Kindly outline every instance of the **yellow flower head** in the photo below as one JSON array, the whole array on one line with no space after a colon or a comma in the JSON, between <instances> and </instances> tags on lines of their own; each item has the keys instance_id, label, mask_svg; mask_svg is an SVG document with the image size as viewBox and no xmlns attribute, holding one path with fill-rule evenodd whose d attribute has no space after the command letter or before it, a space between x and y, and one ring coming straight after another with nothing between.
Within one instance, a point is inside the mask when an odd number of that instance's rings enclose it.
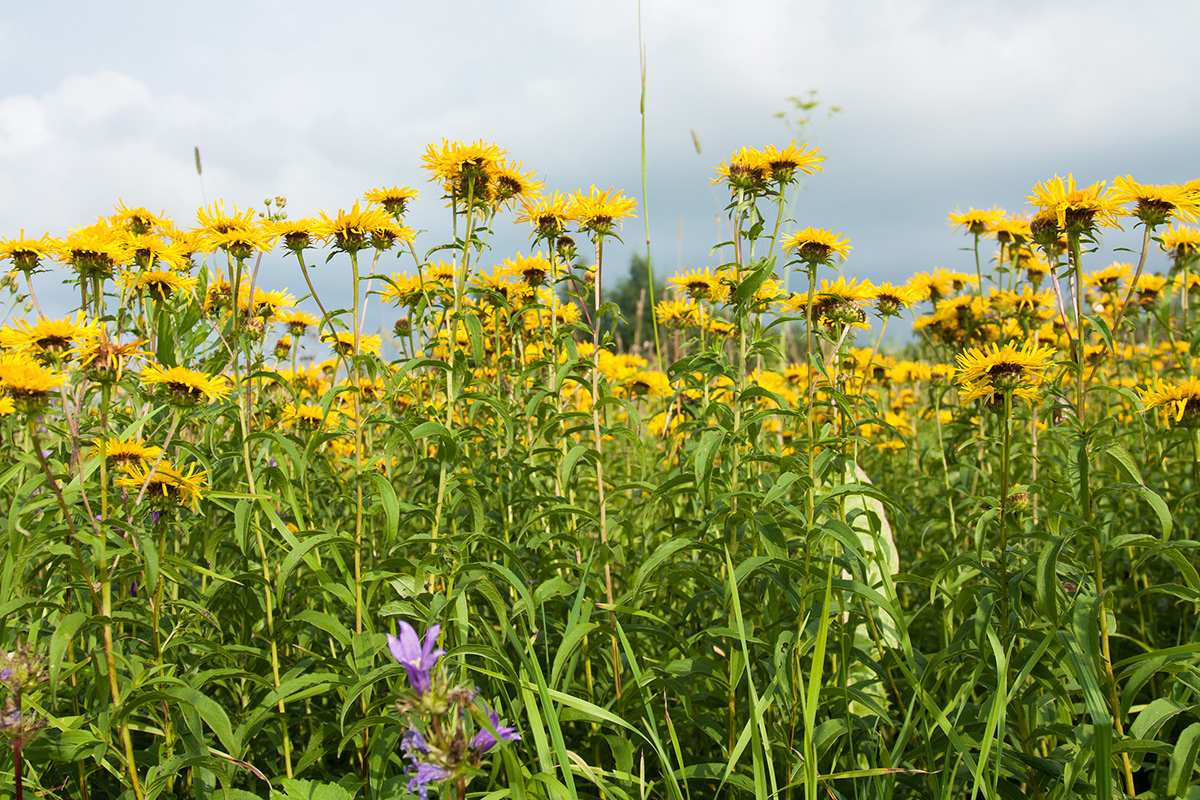
<instances>
[{"instance_id":1,"label":"yellow flower head","mask_svg":"<svg viewBox=\"0 0 1200 800\"><path fill-rule=\"evenodd\" d=\"M1023 216L1012 216L1010 217L1003 217L990 223L988 231L1000 244L1024 244L1030 241L1032 234L1030 228L1030 219Z\"/></svg>"},{"instance_id":2,"label":"yellow flower head","mask_svg":"<svg viewBox=\"0 0 1200 800\"><path fill-rule=\"evenodd\" d=\"M586 195L578 190L572 193L567 211L571 218L577 221L581 229L590 231L596 236L606 236L612 233L614 224L619 225L620 219L637 217L633 212L637 202L633 199L624 197L614 188L600 192L594 184Z\"/></svg>"},{"instance_id":3,"label":"yellow flower head","mask_svg":"<svg viewBox=\"0 0 1200 800\"><path fill-rule=\"evenodd\" d=\"M505 259L497 272L504 277L519 277L528 287L538 287L544 285L552 272L552 266L540 251L534 256L528 257L518 254L512 259Z\"/></svg>"},{"instance_id":4,"label":"yellow flower head","mask_svg":"<svg viewBox=\"0 0 1200 800\"><path fill-rule=\"evenodd\" d=\"M767 145L762 152L762 158L770 168L772 180L782 185L787 185L795 181L797 171L810 175L824 169L819 163L825 160L819 153L819 147L797 146L794 140L781 150L772 145Z\"/></svg>"},{"instance_id":5,"label":"yellow flower head","mask_svg":"<svg viewBox=\"0 0 1200 800\"><path fill-rule=\"evenodd\" d=\"M1140 391L1141 399L1147 410L1158 408L1175 423L1188 428L1200 427L1200 379L1191 376L1185 380L1165 382L1156 378L1151 387Z\"/></svg>"},{"instance_id":6,"label":"yellow flower head","mask_svg":"<svg viewBox=\"0 0 1200 800\"><path fill-rule=\"evenodd\" d=\"M45 368L27 356L20 354L1 354L0 359L0 386L7 395L11 397L17 407L28 413L35 413L41 409L49 398L50 391L63 385L66 381L66 376L51 369Z\"/></svg>"},{"instance_id":7,"label":"yellow flower head","mask_svg":"<svg viewBox=\"0 0 1200 800\"><path fill-rule=\"evenodd\" d=\"M616 388L618 396L644 396L654 398L663 398L671 396L673 392L670 382L666 375L657 371L644 371L640 370L624 376Z\"/></svg>"},{"instance_id":8,"label":"yellow flower head","mask_svg":"<svg viewBox=\"0 0 1200 800\"><path fill-rule=\"evenodd\" d=\"M11 327L0 329L0 347L13 350L22 350L38 356L60 357L72 349L99 336L100 332L98 326L86 323L86 315L81 312L74 320L69 317L57 320L43 318L32 324L25 320L19 320Z\"/></svg>"},{"instance_id":9,"label":"yellow flower head","mask_svg":"<svg viewBox=\"0 0 1200 800\"><path fill-rule=\"evenodd\" d=\"M488 185L488 198L495 207L511 207L516 202L524 203L538 199L545 185L534 179L537 171L522 172L522 162L511 164L501 158L492 171Z\"/></svg>"},{"instance_id":10,"label":"yellow flower head","mask_svg":"<svg viewBox=\"0 0 1200 800\"><path fill-rule=\"evenodd\" d=\"M327 237L329 232L322 220L310 218L295 220L275 220L267 223L270 232L290 251L297 254L314 246L313 239L323 239Z\"/></svg>"},{"instance_id":11,"label":"yellow flower head","mask_svg":"<svg viewBox=\"0 0 1200 800\"><path fill-rule=\"evenodd\" d=\"M172 465L170 461L163 458L152 471L149 466L135 466L130 468L127 475L117 480L116 485L131 490L134 495L141 490L143 484L147 487L146 494L152 505L164 510L179 507L187 507L194 511L198 509L198 505L209 487L207 471L199 469L195 464L188 465L186 473Z\"/></svg>"},{"instance_id":12,"label":"yellow flower head","mask_svg":"<svg viewBox=\"0 0 1200 800\"><path fill-rule=\"evenodd\" d=\"M704 318L703 313L696 300L690 298L686 300L676 300L662 301L655 306L655 314L657 322L672 328L681 330L701 324Z\"/></svg>"},{"instance_id":13,"label":"yellow flower head","mask_svg":"<svg viewBox=\"0 0 1200 800\"><path fill-rule=\"evenodd\" d=\"M253 208L241 213L235 205L231 205L231 211L226 211L222 200L218 200L205 207L200 208L197 213L198 230L207 235L225 234L234 231L249 231L257 226Z\"/></svg>"},{"instance_id":14,"label":"yellow flower head","mask_svg":"<svg viewBox=\"0 0 1200 800\"><path fill-rule=\"evenodd\" d=\"M93 443L93 451L98 454L102 452L118 466L124 468L132 468L136 466L149 464L158 458L162 451L160 447L146 444L143 440L135 438L123 439L119 437L112 437Z\"/></svg>"},{"instance_id":15,"label":"yellow flower head","mask_svg":"<svg viewBox=\"0 0 1200 800\"><path fill-rule=\"evenodd\" d=\"M440 182L446 195L463 203L469 199L473 205L488 200L488 188L495 170L506 153L494 144L486 144L481 141L468 145L460 141L452 143L444 139L440 147L430 143L422 157L423 167L433 173L432 179Z\"/></svg>"},{"instance_id":16,"label":"yellow flower head","mask_svg":"<svg viewBox=\"0 0 1200 800\"><path fill-rule=\"evenodd\" d=\"M339 331L331 335L327 335L322 339L330 345L339 355L350 355L354 353L354 333L346 331ZM360 335L359 352L379 356L382 338L378 335Z\"/></svg>"},{"instance_id":17,"label":"yellow flower head","mask_svg":"<svg viewBox=\"0 0 1200 800\"><path fill-rule=\"evenodd\" d=\"M738 151L731 155L727 162L722 162L716 169L717 177L712 180L712 184L727 183L732 191L757 192L765 190L774 173L771 163L765 154L753 148L743 147Z\"/></svg>"},{"instance_id":18,"label":"yellow flower head","mask_svg":"<svg viewBox=\"0 0 1200 800\"><path fill-rule=\"evenodd\" d=\"M311 314L301 311L290 311L274 315L274 321L286 326L291 334L296 337L303 336L309 327L313 327L319 324L318 318Z\"/></svg>"},{"instance_id":19,"label":"yellow flower head","mask_svg":"<svg viewBox=\"0 0 1200 800\"><path fill-rule=\"evenodd\" d=\"M8 259L12 261L14 268L28 275L39 270L44 259L54 258L61 243L45 234L39 239L30 239L25 237L23 229L16 239L0 239L0 260Z\"/></svg>"},{"instance_id":20,"label":"yellow flower head","mask_svg":"<svg viewBox=\"0 0 1200 800\"><path fill-rule=\"evenodd\" d=\"M74 229L60 243L58 251L58 260L71 266L81 277L110 278L114 267L125 262L128 256L125 246L127 232L123 229L115 229L102 222L93 225Z\"/></svg>"},{"instance_id":21,"label":"yellow flower head","mask_svg":"<svg viewBox=\"0 0 1200 800\"><path fill-rule=\"evenodd\" d=\"M226 230L206 232L201 248L205 252L225 251L232 258L244 261L250 258L257 252L268 253L274 246L277 237L271 223L255 222L246 226L232 227Z\"/></svg>"},{"instance_id":22,"label":"yellow flower head","mask_svg":"<svg viewBox=\"0 0 1200 800\"><path fill-rule=\"evenodd\" d=\"M165 369L151 365L144 368L139 376L142 384L148 387L161 386L166 390L165 398L168 403L181 407L191 407L222 399L229 394L231 388L222 376L214 376L177 366Z\"/></svg>"},{"instance_id":23,"label":"yellow flower head","mask_svg":"<svg viewBox=\"0 0 1200 800\"><path fill-rule=\"evenodd\" d=\"M382 206L393 218L397 219L405 213L409 201L418 197L418 191L409 187L377 188L366 192L364 196L368 203L376 204Z\"/></svg>"},{"instance_id":24,"label":"yellow flower head","mask_svg":"<svg viewBox=\"0 0 1200 800\"><path fill-rule=\"evenodd\" d=\"M889 282L874 286L875 294L874 298L876 313L883 317L895 316L902 310L922 300L917 290L907 285L897 287Z\"/></svg>"},{"instance_id":25,"label":"yellow flower head","mask_svg":"<svg viewBox=\"0 0 1200 800\"><path fill-rule=\"evenodd\" d=\"M970 399L983 398L993 402L995 394L1011 391L1016 396L1032 399L1028 394L1041 385L1044 373L1051 365L1055 350L1054 346L1040 346L1031 340L1018 346L1012 343L1001 345L994 343L982 348L973 348L958 355L959 372L958 379Z\"/></svg>"},{"instance_id":26,"label":"yellow flower head","mask_svg":"<svg viewBox=\"0 0 1200 800\"><path fill-rule=\"evenodd\" d=\"M1110 293L1117 291L1121 283L1128 279L1133 270L1131 265L1119 262L1115 262L1109 266L1103 269L1088 273L1084 277L1084 284L1088 286L1094 286L1103 292Z\"/></svg>"},{"instance_id":27,"label":"yellow flower head","mask_svg":"<svg viewBox=\"0 0 1200 800\"><path fill-rule=\"evenodd\" d=\"M73 347L70 354L76 358L80 367L88 378L99 383L112 383L120 380L131 357L145 355L139 348L144 342L140 339L124 344L118 344L109 338L105 329L101 326L97 337L82 341Z\"/></svg>"},{"instance_id":28,"label":"yellow flower head","mask_svg":"<svg viewBox=\"0 0 1200 800\"><path fill-rule=\"evenodd\" d=\"M795 252L800 259L811 265L823 264L830 265L835 257L845 260L851 247L848 239L827 229L819 229L810 227L792 234L783 242L783 249Z\"/></svg>"},{"instance_id":29,"label":"yellow flower head","mask_svg":"<svg viewBox=\"0 0 1200 800\"><path fill-rule=\"evenodd\" d=\"M1187 187L1176 184L1156 185L1145 185L1136 183L1131 176L1114 178L1114 200L1119 204L1136 203L1135 207L1130 213L1151 228L1164 224L1173 219L1188 222L1195 222L1200 211L1200 193Z\"/></svg>"},{"instance_id":30,"label":"yellow flower head","mask_svg":"<svg viewBox=\"0 0 1200 800\"><path fill-rule=\"evenodd\" d=\"M178 293L193 294L198 284L198 280L169 270L146 270L136 273L125 273L120 281L129 289L139 294L147 293L153 298L161 302Z\"/></svg>"},{"instance_id":31,"label":"yellow flower head","mask_svg":"<svg viewBox=\"0 0 1200 800\"><path fill-rule=\"evenodd\" d=\"M992 228L1004 218L1005 211L994 205L991 209L981 210L970 208L968 212L954 212L949 215L948 222L956 228L962 228L965 232L980 236L986 235L992 232Z\"/></svg>"},{"instance_id":32,"label":"yellow flower head","mask_svg":"<svg viewBox=\"0 0 1200 800\"><path fill-rule=\"evenodd\" d=\"M1096 225L1120 228L1118 218L1124 213L1112 189L1106 190L1104 181L1097 182L1085 189L1077 189L1073 175L1069 174L1065 181L1059 176L1033 187L1032 194L1025 199L1048 215L1052 214L1059 230L1082 232L1089 231Z\"/></svg>"},{"instance_id":33,"label":"yellow flower head","mask_svg":"<svg viewBox=\"0 0 1200 800\"><path fill-rule=\"evenodd\" d=\"M572 219L567 196L556 191L547 196L536 199L519 198L522 207L514 219L515 223L530 222L534 229L531 238L540 239L555 240L565 232L566 224Z\"/></svg>"},{"instance_id":34,"label":"yellow flower head","mask_svg":"<svg viewBox=\"0 0 1200 800\"><path fill-rule=\"evenodd\" d=\"M162 211L156 214L143 207L131 208L125 206L122 200L118 200L114 214L109 217L109 221L115 226L123 227L135 235L145 235L166 227L170 222L164 218Z\"/></svg>"},{"instance_id":35,"label":"yellow flower head","mask_svg":"<svg viewBox=\"0 0 1200 800\"><path fill-rule=\"evenodd\" d=\"M1159 236L1161 246L1177 263L1189 261L1200 252L1200 229L1184 226L1170 227Z\"/></svg>"},{"instance_id":36,"label":"yellow flower head","mask_svg":"<svg viewBox=\"0 0 1200 800\"><path fill-rule=\"evenodd\" d=\"M712 273L707 266L703 272L694 271L674 276L669 280L693 300L707 300L711 302L720 302L725 293L725 288L721 283L721 275Z\"/></svg>"},{"instance_id":37,"label":"yellow flower head","mask_svg":"<svg viewBox=\"0 0 1200 800\"><path fill-rule=\"evenodd\" d=\"M352 253L369 246L381 250L389 249L397 241L409 241L415 236L415 232L396 223L384 209L371 207L363 210L357 200L349 211L341 210L332 220L322 211L321 220L327 240L337 250Z\"/></svg>"},{"instance_id":38,"label":"yellow flower head","mask_svg":"<svg viewBox=\"0 0 1200 800\"><path fill-rule=\"evenodd\" d=\"M284 409L281 421L285 425L291 426L304 433L312 433L317 431L330 429L336 426L339 414L331 409L327 415L321 405L305 404L294 406L289 404Z\"/></svg>"}]
</instances>

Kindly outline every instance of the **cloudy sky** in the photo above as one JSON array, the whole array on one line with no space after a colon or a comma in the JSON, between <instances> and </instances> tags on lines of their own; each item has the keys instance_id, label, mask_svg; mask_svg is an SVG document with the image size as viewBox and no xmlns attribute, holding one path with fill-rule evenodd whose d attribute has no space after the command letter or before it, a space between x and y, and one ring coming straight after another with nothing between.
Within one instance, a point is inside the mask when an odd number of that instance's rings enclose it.
<instances>
[{"instance_id":1,"label":"cloudy sky","mask_svg":"<svg viewBox=\"0 0 1200 800\"><path fill-rule=\"evenodd\" d=\"M1127 174L1144 183L1183 182L1200 176L1200 86L1188 33L1200 29L1200 3L1189 0L1136 5L1120 0L642 0L641 27L646 59L647 203L642 205L638 3L632 0L602 3L571 0L372 0L341 5L310 0L183 3L72 0L52 3L4 3L0 22L0 236L61 234L123 203L164 211L181 226L192 224L196 207L220 197L243 208L283 194L293 218L347 207L368 188L408 184L423 191L408 223L428 231L418 243L429 247L447 238L448 215L419 165L426 144L443 139L495 142L556 190L616 187L639 200L639 214L650 214L652 252L659 272L710 265L722 199L710 184L713 167L742 145L786 144L792 134L774 115L811 88L841 112L813 127L811 138L827 157L825 172L810 178L793 211L797 225L833 228L853 242L847 274L898 282L933 266L973 269L964 238L947 227L948 212L998 205L1016 213L1034 184L1061 173L1085 183ZM493 241L496 261L528 246L527 231L502 220ZM294 263L275 256L264 263L263 283L300 292ZM1105 266L1141 239L1110 233L1092 263ZM625 273L629 250L607 249L607 275ZM645 248L641 216L623 231L627 246ZM337 261L322 269L322 291L343 285ZM194 169L193 147L201 148L203 180Z\"/></svg>"}]
</instances>

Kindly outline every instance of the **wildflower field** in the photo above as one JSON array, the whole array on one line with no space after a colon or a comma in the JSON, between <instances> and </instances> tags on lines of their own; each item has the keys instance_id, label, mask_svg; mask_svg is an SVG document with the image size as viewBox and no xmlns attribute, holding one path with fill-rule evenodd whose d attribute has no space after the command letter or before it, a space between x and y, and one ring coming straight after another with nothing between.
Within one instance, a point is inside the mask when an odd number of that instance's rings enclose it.
<instances>
[{"instance_id":1,"label":"wildflower field","mask_svg":"<svg viewBox=\"0 0 1200 800\"><path fill-rule=\"evenodd\" d=\"M854 277L846 236L789 219L787 199L803 176L819 194L823 157L811 146L743 148L715 169L732 239L715 243L710 266L669 277L665 296L644 298L656 319L628 349L611 336L617 308L604 302L604 249L639 212L620 190L551 191L494 144L441 141L423 154L431 186L371 190L348 209L292 221L280 201L247 211L217 201L181 223L129 206L56 238L11 231L0 243L3 264L0 395L0 692L3 698L0 798L534 799L1199 797L1200 675L1197 489L1200 484L1200 327L1191 322L1200 299L1200 184L1145 186L1129 178L1077 187L1071 175L1031 187L1028 215L972 209L949 218L965 245L963 262L879 286ZM273 249L296 261L292 289L259 284L261 258ZM314 270L344 275L352 307L333 308L313 289ZM445 228L417 233L404 223L415 202L445 203ZM498 254L488 244L494 229L516 224L531 232L527 252ZM1109 226L1142 231L1141 252L1108 252L1101 237ZM42 315L39 294L79 297L64 319ZM364 330L368 307L382 305L395 326ZM880 343L912 324L912 342L898 349Z\"/></svg>"}]
</instances>

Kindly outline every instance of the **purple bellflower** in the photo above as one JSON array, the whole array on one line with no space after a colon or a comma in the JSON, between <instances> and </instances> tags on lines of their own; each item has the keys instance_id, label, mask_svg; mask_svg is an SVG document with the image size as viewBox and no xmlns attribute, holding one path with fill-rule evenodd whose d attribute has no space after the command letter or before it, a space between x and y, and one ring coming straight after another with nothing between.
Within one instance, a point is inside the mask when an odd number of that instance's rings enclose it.
<instances>
[{"instance_id":1,"label":"purple bellflower","mask_svg":"<svg viewBox=\"0 0 1200 800\"><path fill-rule=\"evenodd\" d=\"M427 784L435 781L442 780L450 776L451 772L447 767L427 762L422 762L417 765L415 776L410 780L408 788L411 794L419 794L422 800L428 800L428 791Z\"/></svg>"},{"instance_id":2,"label":"purple bellflower","mask_svg":"<svg viewBox=\"0 0 1200 800\"><path fill-rule=\"evenodd\" d=\"M474 737L471 743L471 749L479 754L487 753L496 745L499 740L508 741L520 741L521 737L514 727L500 725L500 718L496 711L488 709L488 718L499 739L486 728L481 728Z\"/></svg>"},{"instance_id":3,"label":"purple bellflower","mask_svg":"<svg viewBox=\"0 0 1200 800\"><path fill-rule=\"evenodd\" d=\"M439 658L445 651L436 647L437 639L440 633L440 625L436 624L429 628L422 643L414 628L402 619L399 623L400 637L387 633L388 648L394 659L405 667L411 687L420 696L424 696L430 688L430 673Z\"/></svg>"}]
</instances>

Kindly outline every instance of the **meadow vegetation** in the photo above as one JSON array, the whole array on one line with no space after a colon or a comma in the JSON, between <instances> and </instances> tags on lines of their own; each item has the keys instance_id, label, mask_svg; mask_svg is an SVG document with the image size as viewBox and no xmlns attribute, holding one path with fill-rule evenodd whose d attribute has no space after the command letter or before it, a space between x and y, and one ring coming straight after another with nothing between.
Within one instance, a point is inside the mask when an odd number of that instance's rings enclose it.
<instances>
[{"instance_id":1,"label":"meadow vegetation","mask_svg":"<svg viewBox=\"0 0 1200 800\"><path fill-rule=\"evenodd\" d=\"M183 227L142 207L128 207L63 235L0 239L6 319L0 333L0 522L0 678L4 699L0 797L101 798L595 798L1191 798L1200 736L1199 527L1200 381L1196 376L1200 185L1089 184L1056 177L1030 190L1031 215L972 209L949 218L967 246L964 262L878 286L842 270L851 245L844 235L787 219L787 195L805 175L819 193L823 158L812 146L742 148L715 170L731 239L714 244L714 263L637 289L638 323L615 340L618 315L602 289L606 247L638 210L619 190L552 192L494 144L441 141L422 157L447 227L418 234L404 223L417 189L377 188L347 209L292 221L281 197L255 211L213 202ZM261 258L274 250L295 261L296 294L258 281ZM1112 225L1140 228L1143 248L1114 264L1101 236ZM514 223L531 231L528 252L496 255L488 245L493 229ZM352 305L331 308L314 289L313 270L344 275ZM61 319L42 315L38 292L77 295L78 309ZM879 343L911 316L913 344L889 353ZM387 307L394 327L364 330L369 304Z\"/></svg>"}]
</instances>

